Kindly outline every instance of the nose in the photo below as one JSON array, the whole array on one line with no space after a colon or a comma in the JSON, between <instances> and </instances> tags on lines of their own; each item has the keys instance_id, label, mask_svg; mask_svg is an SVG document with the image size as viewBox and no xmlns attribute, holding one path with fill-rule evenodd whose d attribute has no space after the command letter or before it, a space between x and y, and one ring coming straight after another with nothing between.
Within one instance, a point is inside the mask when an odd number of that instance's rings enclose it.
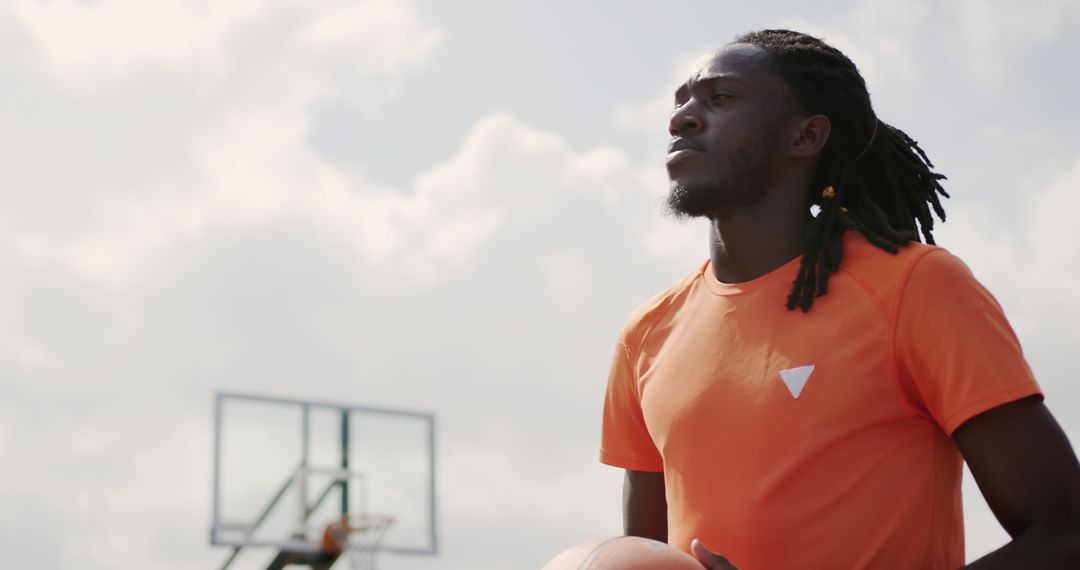
<instances>
[{"instance_id":1,"label":"nose","mask_svg":"<svg viewBox=\"0 0 1080 570\"><path fill-rule=\"evenodd\" d=\"M669 135L676 136L685 131L699 131L702 127L702 122L695 112L693 104L685 104L675 109L671 115L669 121Z\"/></svg>"}]
</instances>

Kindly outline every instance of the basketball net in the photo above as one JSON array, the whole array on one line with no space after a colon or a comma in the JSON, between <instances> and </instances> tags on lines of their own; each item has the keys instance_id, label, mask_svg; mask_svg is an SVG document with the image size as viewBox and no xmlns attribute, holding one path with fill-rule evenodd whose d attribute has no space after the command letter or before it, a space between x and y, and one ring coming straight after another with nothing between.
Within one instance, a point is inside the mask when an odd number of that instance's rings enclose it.
<instances>
[{"instance_id":1,"label":"basketball net","mask_svg":"<svg viewBox=\"0 0 1080 570\"><path fill-rule=\"evenodd\" d=\"M378 515L348 515L342 519L345 533L345 541L343 545L343 554L348 558L351 570L377 570L377 555L386 534L393 523L393 517Z\"/></svg>"}]
</instances>

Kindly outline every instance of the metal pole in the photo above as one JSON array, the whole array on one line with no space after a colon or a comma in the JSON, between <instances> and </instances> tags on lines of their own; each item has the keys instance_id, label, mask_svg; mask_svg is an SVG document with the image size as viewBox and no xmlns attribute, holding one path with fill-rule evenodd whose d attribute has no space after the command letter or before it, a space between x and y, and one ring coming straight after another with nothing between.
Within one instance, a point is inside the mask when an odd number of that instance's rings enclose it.
<instances>
[{"instance_id":1,"label":"metal pole","mask_svg":"<svg viewBox=\"0 0 1080 570\"><path fill-rule=\"evenodd\" d=\"M428 419L428 441L430 456L429 498L430 502L429 507L429 512L431 516L430 525L430 530L432 541L431 547L434 552L438 550L437 518L436 481L437 474L436 465L436 440L435 417L431 415Z\"/></svg>"},{"instance_id":2,"label":"metal pole","mask_svg":"<svg viewBox=\"0 0 1080 570\"><path fill-rule=\"evenodd\" d=\"M349 464L348 458L349 452L349 414L348 410L342 409L341 414L341 465L343 474L348 472ZM341 487L341 514L343 518L349 513L349 499L348 476L342 478Z\"/></svg>"},{"instance_id":3,"label":"metal pole","mask_svg":"<svg viewBox=\"0 0 1080 570\"><path fill-rule=\"evenodd\" d=\"M221 432L223 397L220 393L215 395L214 414L214 456L212 521L211 538L211 544L217 544L217 532L220 522L219 510L220 508L220 482L221 460Z\"/></svg>"},{"instance_id":4,"label":"metal pole","mask_svg":"<svg viewBox=\"0 0 1080 570\"><path fill-rule=\"evenodd\" d=\"M303 534L307 523L308 513L308 506L307 502L308 490L309 444L310 418L310 406L305 403L302 407L302 428L301 433L302 440L301 444L302 454L300 464L297 474L299 479L298 484L298 492L300 508L298 515L299 518L298 533Z\"/></svg>"}]
</instances>

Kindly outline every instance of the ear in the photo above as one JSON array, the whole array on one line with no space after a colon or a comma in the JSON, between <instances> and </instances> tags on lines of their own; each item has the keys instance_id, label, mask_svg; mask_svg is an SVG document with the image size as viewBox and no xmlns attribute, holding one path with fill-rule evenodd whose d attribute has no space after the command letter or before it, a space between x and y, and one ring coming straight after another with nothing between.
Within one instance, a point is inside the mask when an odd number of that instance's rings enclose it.
<instances>
[{"instance_id":1,"label":"ear","mask_svg":"<svg viewBox=\"0 0 1080 570\"><path fill-rule=\"evenodd\" d=\"M827 116L819 114L799 119L795 124L795 132L789 148L789 155L793 158L812 158L818 156L823 150L831 133L831 123Z\"/></svg>"}]
</instances>

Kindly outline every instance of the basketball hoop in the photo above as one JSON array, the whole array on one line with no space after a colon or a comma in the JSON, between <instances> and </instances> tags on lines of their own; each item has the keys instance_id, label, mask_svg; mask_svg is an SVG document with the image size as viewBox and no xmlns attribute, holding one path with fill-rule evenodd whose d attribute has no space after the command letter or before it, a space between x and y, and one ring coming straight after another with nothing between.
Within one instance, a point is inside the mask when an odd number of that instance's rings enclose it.
<instances>
[{"instance_id":1,"label":"basketball hoop","mask_svg":"<svg viewBox=\"0 0 1080 570\"><path fill-rule=\"evenodd\" d=\"M214 410L214 479L210 543L231 548L220 569L227 570L241 563L240 554L250 548L273 548L278 551L277 566L307 563L349 569L348 557L353 561L351 568L375 568L375 556L384 552L406 555L437 554L436 516L436 431L434 415L418 412L243 394L217 393Z\"/></svg>"},{"instance_id":2,"label":"basketball hoop","mask_svg":"<svg viewBox=\"0 0 1080 570\"><path fill-rule=\"evenodd\" d=\"M377 553L381 546L382 541L394 521L392 517L382 515L352 514L329 524L324 532L322 545L324 550L344 553L350 562L350 567L354 570L375 570L377 566Z\"/></svg>"}]
</instances>

